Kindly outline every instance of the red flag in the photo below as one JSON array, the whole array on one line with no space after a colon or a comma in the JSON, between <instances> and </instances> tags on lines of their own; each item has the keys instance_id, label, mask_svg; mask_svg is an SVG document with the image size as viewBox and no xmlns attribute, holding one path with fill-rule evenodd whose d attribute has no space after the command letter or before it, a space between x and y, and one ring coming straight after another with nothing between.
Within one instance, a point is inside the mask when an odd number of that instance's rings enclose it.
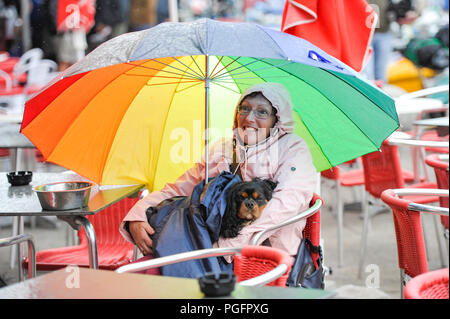
<instances>
[{"instance_id":1,"label":"red flag","mask_svg":"<svg viewBox=\"0 0 450 319\"><path fill-rule=\"evenodd\" d=\"M372 51L370 45L377 20L377 15L371 6L364 0L287 0L284 9L281 28L282 31L302 38L312 43L331 55L358 71L364 67Z\"/></svg>"},{"instance_id":2,"label":"red flag","mask_svg":"<svg viewBox=\"0 0 450 319\"><path fill-rule=\"evenodd\" d=\"M87 33L93 27L95 20L95 0L59 0L57 10L57 31L65 31L83 29Z\"/></svg>"}]
</instances>

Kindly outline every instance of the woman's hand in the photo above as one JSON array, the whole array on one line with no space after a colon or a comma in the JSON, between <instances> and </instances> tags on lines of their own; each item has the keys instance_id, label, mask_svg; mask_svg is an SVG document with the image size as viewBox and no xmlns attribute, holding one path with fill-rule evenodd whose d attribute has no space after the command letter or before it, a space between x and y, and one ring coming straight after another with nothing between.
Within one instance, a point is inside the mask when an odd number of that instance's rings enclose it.
<instances>
[{"instance_id":1,"label":"woman's hand","mask_svg":"<svg viewBox=\"0 0 450 319\"><path fill-rule=\"evenodd\" d=\"M155 232L148 222L142 221L129 221L129 230L132 237L136 245L142 253L144 255L148 255L152 254L152 241L149 235L153 235Z\"/></svg>"}]
</instances>

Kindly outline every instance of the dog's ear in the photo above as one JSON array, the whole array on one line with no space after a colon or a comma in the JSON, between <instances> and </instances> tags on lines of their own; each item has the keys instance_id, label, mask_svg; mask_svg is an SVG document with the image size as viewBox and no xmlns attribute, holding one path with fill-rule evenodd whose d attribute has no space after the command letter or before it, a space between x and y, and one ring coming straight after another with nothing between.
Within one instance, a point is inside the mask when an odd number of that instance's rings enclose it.
<instances>
[{"instance_id":1,"label":"dog's ear","mask_svg":"<svg viewBox=\"0 0 450 319\"><path fill-rule=\"evenodd\" d=\"M278 183L274 182L270 180L267 179L262 181L269 186L272 191L275 190L276 187Z\"/></svg>"},{"instance_id":2,"label":"dog's ear","mask_svg":"<svg viewBox=\"0 0 450 319\"><path fill-rule=\"evenodd\" d=\"M262 183L264 186L264 194L267 200L269 200L272 198L272 194L277 185L277 183L270 180L263 180Z\"/></svg>"}]
</instances>

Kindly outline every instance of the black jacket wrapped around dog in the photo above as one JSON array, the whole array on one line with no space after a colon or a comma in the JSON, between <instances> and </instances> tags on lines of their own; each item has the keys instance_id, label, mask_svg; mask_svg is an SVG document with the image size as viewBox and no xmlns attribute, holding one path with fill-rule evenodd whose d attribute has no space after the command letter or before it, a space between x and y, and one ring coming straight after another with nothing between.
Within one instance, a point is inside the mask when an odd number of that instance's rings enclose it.
<instances>
[{"instance_id":1,"label":"black jacket wrapped around dog","mask_svg":"<svg viewBox=\"0 0 450 319\"><path fill-rule=\"evenodd\" d=\"M155 233L152 237L153 245L153 253L156 258L194 250L212 248L212 244L218 240L221 226L221 221L226 209L226 191L235 184L242 181L239 176L227 172L223 172L210 181L204 197L199 200L205 186L205 181L200 182L194 189L191 196L176 197L165 200L155 207L149 207L146 212L149 224L154 228ZM162 275L180 277L197 278L209 272L219 273L224 271L233 272L233 265L228 263L222 258L211 257L211 258L188 261L160 267Z\"/></svg>"}]
</instances>

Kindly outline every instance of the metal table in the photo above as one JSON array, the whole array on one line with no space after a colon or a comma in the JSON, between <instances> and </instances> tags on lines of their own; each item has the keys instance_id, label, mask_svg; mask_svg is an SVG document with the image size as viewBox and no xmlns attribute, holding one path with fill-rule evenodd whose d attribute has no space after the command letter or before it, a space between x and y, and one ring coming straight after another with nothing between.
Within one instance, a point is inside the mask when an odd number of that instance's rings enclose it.
<instances>
[{"instance_id":1,"label":"metal table","mask_svg":"<svg viewBox=\"0 0 450 319\"><path fill-rule=\"evenodd\" d=\"M91 268L98 268L97 244L93 227L85 216L92 215L117 202L124 198L137 194L142 189L143 185L130 185L122 187L114 186L95 186L91 191L90 199L87 207L70 210L58 211L43 210L37 196L33 190L35 186L53 182L73 181L78 180L86 181L88 180L72 172L68 171L63 173L34 173L32 181L28 186L12 186L8 183L6 173L0 173L0 218L4 216L15 216L19 218L18 225L23 225L23 216L54 216L70 224L74 229L79 230L82 226L85 230L87 235L89 252L89 262ZM19 279L23 279L22 267L19 267ZM22 233L24 229L18 229L16 233Z\"/></svg>"},{"instance_id":2,"label":"metal table","mask_svg":"<svg viewBox=\"0 0 450 319\"><path fill-rule=\"evenodd\" d=\"M0 289L0 299L12 298L17 299L43 299L47 298L54 299L163 299L167 298L174 299L196 299L205 298L196 279L191 279L127 273L119 274L110 271L82 268L68 267L60 270ZM236 284L234 291L226 298L237 299L313 299L334 297L335 293L330 291L315 289L271 287L266 286L258 287L249 287Z\"/></svg>"},{"instance_id":3,"label":"metal table","mask_svg":"<svg viewBox=\"0 0 450 319\"><path fill-rule=\"evenodd\" d=\"M427 127L434 127L437 131L439 136L444 136L449 134L449 117L440 117L438 118L434 118L419 120L414 122L413 124L422 128ZM419 137L422 134L418 134Z\"/></svg>"},{"instance_id":4,"label":"metal table","mask_svg":"<svg viewBox=\"0 0 450 319\"><path fill-rule=\"evenodd\" d=\"M20 124L16 123L0 123L0 148L7 148L11 150L10 159L12 163L12 171L29 170L26 166L26 164L23 168L21 164L25 162L25 156L23 153L24 148L30 149L36 147L24 135L20 133Z\"/></svg>"}]
</instances>

